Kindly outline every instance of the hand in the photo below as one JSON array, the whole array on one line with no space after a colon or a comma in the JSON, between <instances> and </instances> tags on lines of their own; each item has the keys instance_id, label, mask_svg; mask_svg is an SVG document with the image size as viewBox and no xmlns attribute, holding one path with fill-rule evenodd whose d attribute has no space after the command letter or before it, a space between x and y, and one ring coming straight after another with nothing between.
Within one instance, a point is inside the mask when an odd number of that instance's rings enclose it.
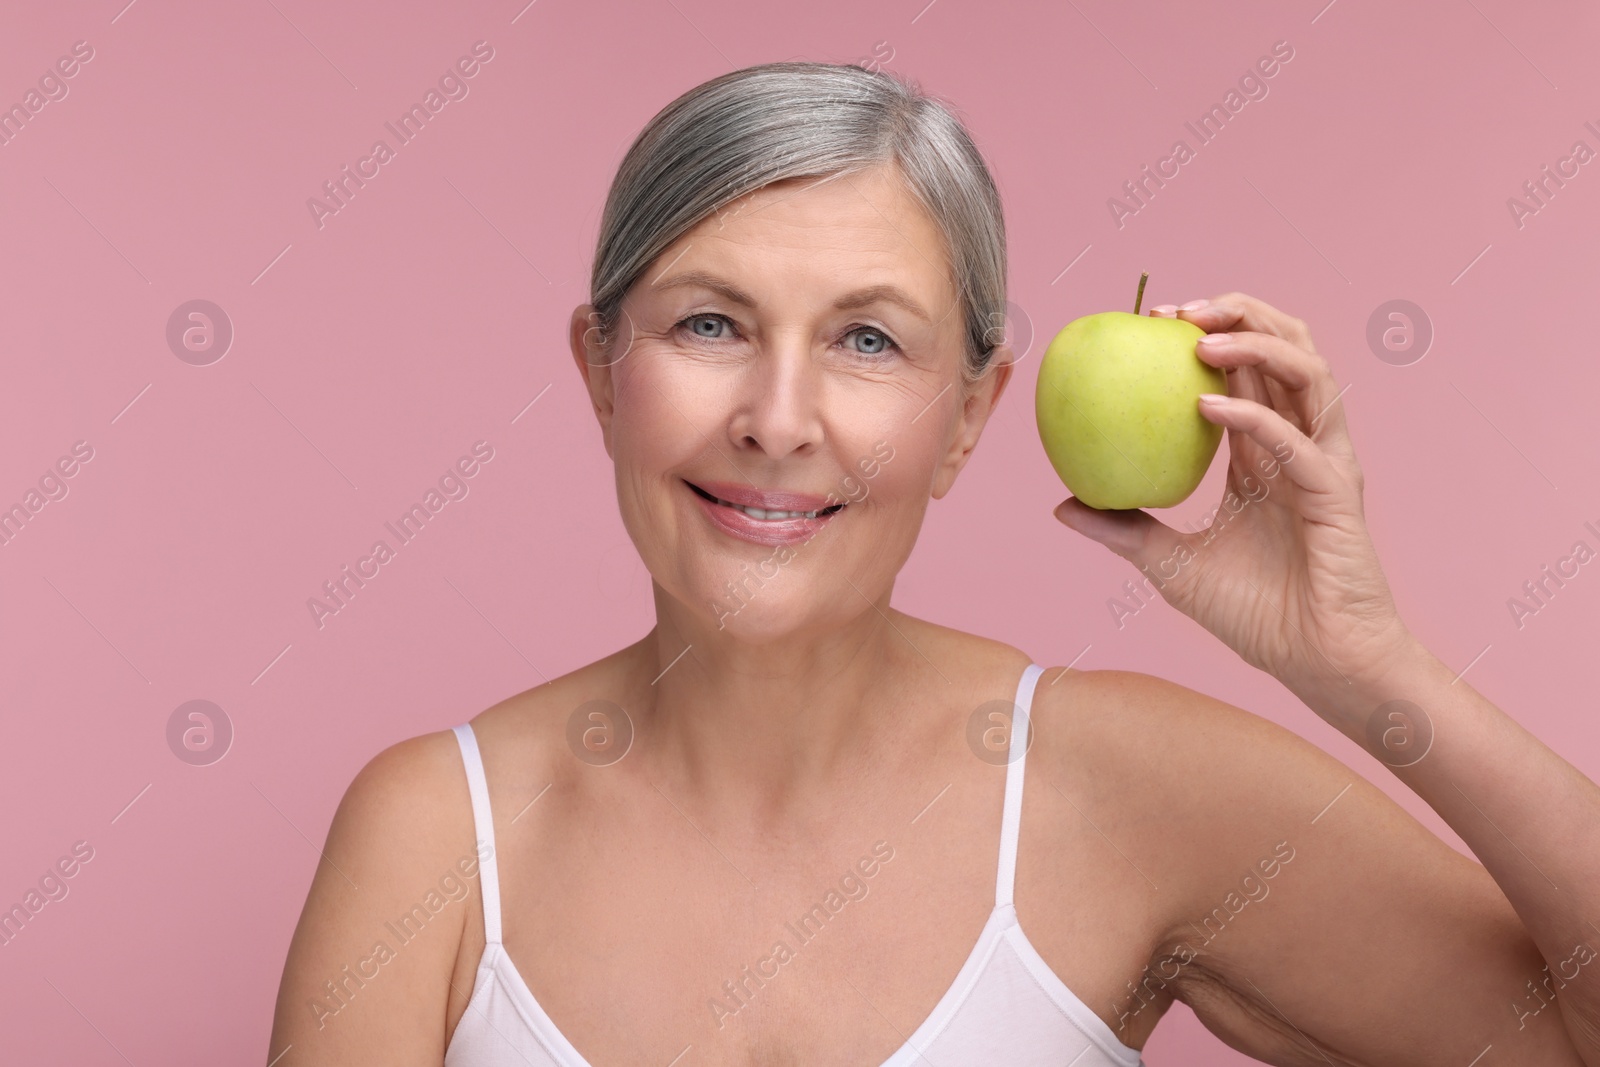
<instances>
[{"instance_id":1,"label":"hand","mask_svg":"<svg viewBox=\"0 0 1600 1067\"><path fill-rule=\"evenodd\" d=\"M1316 352L1305 323L1245 294L1232 291L1189 311L1164 305L1149 314L1183 318L1228 340L1196 343L1198 357L1227 373L1229 398L1221 404L1199 402L1200 414L1228 430L1227 490L1209 528L1195 533L1178 532L1141 510L1096 510L1071 497L1056 509L1056 518L1138 566L1167 602L1211 631L1251 664L1271 673L1320 712L1324 697L1355 683L1373 682L1418 645L1400 619L1366 527L1362 502L1363 476L1350 441L1340 396L1326 360Z\"/></svg>"}]
</instances>

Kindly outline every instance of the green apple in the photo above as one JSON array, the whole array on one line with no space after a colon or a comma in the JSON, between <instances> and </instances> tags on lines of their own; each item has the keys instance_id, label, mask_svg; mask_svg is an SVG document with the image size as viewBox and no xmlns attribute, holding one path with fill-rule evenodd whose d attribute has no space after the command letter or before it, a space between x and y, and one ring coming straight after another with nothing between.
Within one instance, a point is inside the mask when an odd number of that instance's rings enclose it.
<instances>
[{"instance_id":1,"label":"green apple","mask_svg":"<svg viewBox=\"0 0 1600 1067\"><path fill-rule=\"evenodd\" d=\"M1189 321L1113 311L1087 315L1072 321L1055 336L1042 358L1036 393L1036 418L1041 440L1053 467L1075 497L1095 509L1166 508L1184 501L1201 482L1219 446L1224 429L1200 415L1197 398L1204 392L1226 394L1226 374L1198 359L1194 344L1205 332Z\"/></svg>"}]
</instances>

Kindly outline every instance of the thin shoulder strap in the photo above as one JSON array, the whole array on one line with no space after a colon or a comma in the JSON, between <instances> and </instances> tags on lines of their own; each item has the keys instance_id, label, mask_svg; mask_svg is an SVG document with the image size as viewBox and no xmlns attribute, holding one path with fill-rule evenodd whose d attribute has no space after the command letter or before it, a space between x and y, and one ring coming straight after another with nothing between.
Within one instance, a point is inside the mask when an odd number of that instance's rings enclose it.
<instances>
[{"instance_id":1,"label":"thin shoulder strap","mask_svg":"<svg viewBox=\"0 0 1600 1067\"><path fill-rule=\"evenodd\" d=\"M1018 848L1024 778L1024 764L1028 741L1032 700L1037 681L1045 668L1031 663L1024 671L1018 685L1009 744L996 896L997 907L1013 904L1014 877Z\"/></svg>"},{"instance_id":2,"label":"thin shoulder strap","mask_svg":"<svg viewBox=\"0 0 1600 1067\"><path fill-rule=\"evenodd\" d=\"M480 751L470 723L452 727L461 750L468 782L478 847L480 880L486 944L492 945L501 942L501 923L497 862L494 844L494 829L486 778Z\"/></svg>"}]
</instances>

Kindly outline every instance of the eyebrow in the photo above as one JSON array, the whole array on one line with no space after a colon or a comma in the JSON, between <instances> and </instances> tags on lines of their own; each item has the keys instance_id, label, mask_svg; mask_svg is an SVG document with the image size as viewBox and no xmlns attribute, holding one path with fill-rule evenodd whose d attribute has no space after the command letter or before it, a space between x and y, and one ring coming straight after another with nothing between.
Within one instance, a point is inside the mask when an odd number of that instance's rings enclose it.
<instances>
[{"instance_id":1,"label":"eyebrow","mask_svg":"<svg viewBox=\"0 0 1600 1067\"><path fill-rule=\"evenodd\" d=\"M897 305L926 322L932 323L931 316L914 300L899 287L889 284L880 284L859 289L841 296L832 306L838 310L854 310L882 301ZM689 270L653 284L651 288L658 290L688 286L699 286L719 294L734 303L747 307L755 307L756 303L752 297L731 284L707 272L699 270Z\"/></svg>"}]
</instances>

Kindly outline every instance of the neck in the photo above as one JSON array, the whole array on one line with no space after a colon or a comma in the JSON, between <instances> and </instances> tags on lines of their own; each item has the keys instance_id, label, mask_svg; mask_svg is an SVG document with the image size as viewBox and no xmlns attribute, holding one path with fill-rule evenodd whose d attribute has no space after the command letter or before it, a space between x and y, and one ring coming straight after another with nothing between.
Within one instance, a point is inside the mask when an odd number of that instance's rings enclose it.
<instances>
[{"instance_id":1,"label":"neck","mask_svg":"<svg viewBox=\"0 0 1600 1067\"><path fill-rule=\"evenodd\" d=\"M916 654L901 634L911 621L888 606L889 589L872 606L858 597L862 611L847 621L758 641L723 630L684 608L656 586L657 626L634 647L633 691L640 693L634 729L643 766L655 781L661 775L715 803L735 803L753 812L779 818L827 785L857 779L905 726L894 719L903 695L919 672Z\"/></svg>"}]
</instances>

